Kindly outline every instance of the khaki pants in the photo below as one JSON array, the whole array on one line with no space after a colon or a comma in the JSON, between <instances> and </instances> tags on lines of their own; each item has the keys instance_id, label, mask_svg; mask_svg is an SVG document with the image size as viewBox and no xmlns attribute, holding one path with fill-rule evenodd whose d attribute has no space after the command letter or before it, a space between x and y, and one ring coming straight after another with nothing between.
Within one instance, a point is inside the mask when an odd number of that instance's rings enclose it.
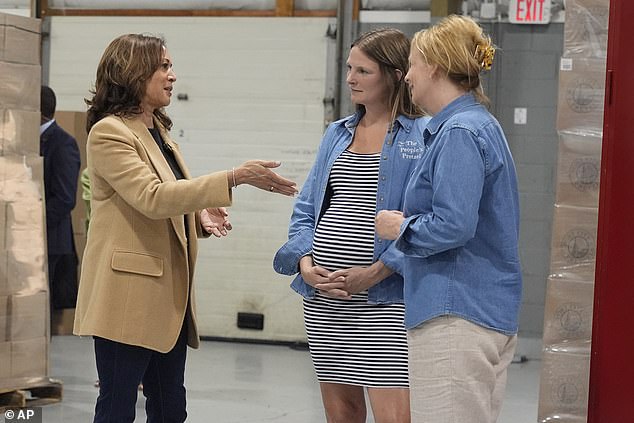
<instances>
[{"instance_id":1,"label":"khaki pants","mask_svg":"<svg viewBox=\"0 0 634 423\"><path fill-rule=\"evenodd\" d=\"M517 341L516 335L509 336L479 326L461 318L450 316L441 316L408 331L410 396L412 423L494 423L499 415L506 385L507 368L513 357Z\"/></svg>"}]
</instances>

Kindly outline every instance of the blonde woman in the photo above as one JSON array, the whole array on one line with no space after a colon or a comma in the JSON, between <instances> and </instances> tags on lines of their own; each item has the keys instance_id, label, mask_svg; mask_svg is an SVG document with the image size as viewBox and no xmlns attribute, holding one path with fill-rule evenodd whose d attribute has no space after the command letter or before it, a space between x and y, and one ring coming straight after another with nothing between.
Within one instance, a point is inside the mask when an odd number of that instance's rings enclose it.
<instances>
[{"instance_id":1,"label":"blonde woman","mask_svg":"<svg viewBox=\"0 0 634 423\"><path fill-rule=\"evenodd\" d=\"M383 211L378 214L376 228L380 238L394 240L396 247L404 253L404 294L406 307L405 324L408 331L410 394L412 422L437 423L494 423L499 413L505 389L507 369L515 350L521 292L521 276L518 251L519 209L517 181L514 164L502 128L484 105L488 101L481 87L480 74L492 65L495 48L476 22L467 17L449 16L430 28L416 33L411 43L410 68L406 78L411 90L413 101L433 117L422 134L426 152L406 188L403 211Z\"/></svg>"}]
</instances>

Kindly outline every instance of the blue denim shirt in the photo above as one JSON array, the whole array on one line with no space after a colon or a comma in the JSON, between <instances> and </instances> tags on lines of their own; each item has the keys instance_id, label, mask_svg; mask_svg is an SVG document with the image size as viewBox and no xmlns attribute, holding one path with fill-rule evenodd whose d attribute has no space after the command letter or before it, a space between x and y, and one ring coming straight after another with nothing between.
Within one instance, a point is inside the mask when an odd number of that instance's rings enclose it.
<instances>
[{"instance_id":1,"label":"blue denim shirt","mask_svg":"<svg viewBox=\"0 0 634 423\"><path fill-rule=\"evenodd\" d=\"M518 252L519 220L519 204L516 171L504 134L497 120L469 93L456 99L430 120L423 134L426 151L420 164L406 188L403 212L406 218L401 227L395 246L405 254L403 275L405 280L404 293L406 308L405 325L409 329L438 316L451 315L463 318L484 327L509 335L517 332L522 280Z\"/></svg>"},{"instance_id":2,"label":"blue denim shirt","mask_svg":"<svg viewBox=\"0 0 634 423\"><path fill-rule=\"evenodd\" d=\"M316 224L321 214L331 169L335 161L351 144L355 129L363 114L358 113L330 124L323 137L314 163L296 201L289 226L289 239L276 253L273 263L276 272L287 275L297 274L290 286L305 298L315 297L315 289L304 281L299 271L299 262L302 257L311 253ZM401 209L403 204L404 186L423 155L422 131L430 118L411 119L404 116L399 116L394 126L394 134L387 134L382 148L376 200L376 211L387 209ZM374 260L379 260L396 272L368 290L368 302L373 303L403 303L403 280L401 275L403 254L394 247L393 242L375 238Z\"/></svg>"}]
</instances>

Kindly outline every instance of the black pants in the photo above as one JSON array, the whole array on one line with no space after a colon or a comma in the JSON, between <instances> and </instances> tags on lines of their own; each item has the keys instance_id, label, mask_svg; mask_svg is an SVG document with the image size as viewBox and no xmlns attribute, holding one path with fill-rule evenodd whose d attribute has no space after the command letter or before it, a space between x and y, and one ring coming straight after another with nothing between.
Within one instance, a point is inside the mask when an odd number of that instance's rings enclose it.
<instances>
[{"instance_id":1,"label":"black pants","mask_svg":"<svg viewBox=\"0 0 634 423\"><path fill-rule=\"evenodd\" d=\"M134 422L138 388L139 383L143 382L143 393L146 398L147 423L183 423L186 419L186 392L184 384L184 376L187 347L186 329L182 329L175 347L167 353L161 353L141 347L128 345L94 336L96 362L100 387L99 394L96 405L94 423L123 423Z\"/></svg>"},{"instance_id":2,"label":"black pants","mask_svg":"<svg viewBox=\"0 0 634 423\"><path fill-rule=\"evenodd\" d=\"M48 255L49 285L51 308L51 312L58 309L75 308L77 299L78 285L78 260L75 253L67 254L54 254Z\"/></svg>"}]
</instances>

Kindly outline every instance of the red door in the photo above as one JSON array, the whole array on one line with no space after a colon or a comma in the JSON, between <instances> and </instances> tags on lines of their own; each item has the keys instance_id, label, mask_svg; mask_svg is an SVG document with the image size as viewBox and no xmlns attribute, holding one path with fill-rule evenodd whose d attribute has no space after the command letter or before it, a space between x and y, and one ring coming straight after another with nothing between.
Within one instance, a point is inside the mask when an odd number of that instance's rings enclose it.
<instances>
[{"instance_id":1,"label":"red door","mask_svg":"<svg viewBox=\"0 0 634 423\"><path fill-rule=\"evenodd\" d=\"M588 413L588 423L623 423L634 422L634 48L634 0L611 0L610 7L608 47L599 208L593 326Z\"/></svg>"}]
</instances>

